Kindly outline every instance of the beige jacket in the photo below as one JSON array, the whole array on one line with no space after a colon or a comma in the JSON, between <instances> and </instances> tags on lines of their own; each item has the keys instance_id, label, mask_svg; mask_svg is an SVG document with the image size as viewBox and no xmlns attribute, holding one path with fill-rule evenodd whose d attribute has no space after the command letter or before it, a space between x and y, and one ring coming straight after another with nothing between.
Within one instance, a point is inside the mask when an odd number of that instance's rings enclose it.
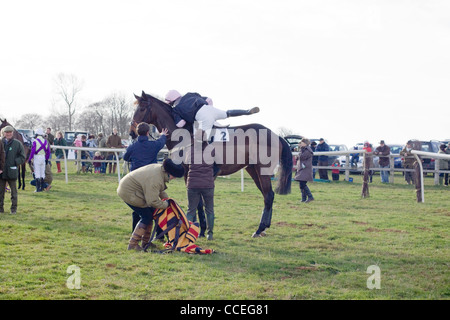
<instances>
[{"instance_id":1,"label":"beige jacket","mask_svg":"<svg viewBox=\"0 0 450 320\"><path fill-rule=\"evenodd\" d=\"M164 170L162 164L150 164L135 170L127 174L120 182L117 191L120 198L125 202L133 206L142 208L149 207L166 209L168 205L167 202L160 200L169 197L165 191L167 188L166 183L169 182L169 175Z\"/></svg>"}]
</instances>

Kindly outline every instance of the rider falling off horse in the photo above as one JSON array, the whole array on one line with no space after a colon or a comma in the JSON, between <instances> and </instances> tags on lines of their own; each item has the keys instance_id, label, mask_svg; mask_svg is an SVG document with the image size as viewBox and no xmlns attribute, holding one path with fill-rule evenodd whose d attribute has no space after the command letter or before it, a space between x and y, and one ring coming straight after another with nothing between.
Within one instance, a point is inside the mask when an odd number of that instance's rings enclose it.
<instances>
[{"instance_id":1,"label":"rider falling off horse","mask_svg":"<svg viewBox=\"0 0 450 320\"><path fill-rule=\"evenodd\" d=\"M165 97L166 102L173 107L173 116L177 127L180 128L184 127L188 123L193 123L197 121L200 129L206 132L208 139L209 137L215 121L232 117L255 114L259 112L258 106L248 110L232 110L224 111L214 107L211 99L207 97L204 97L197 93L188 93L183 96L176 90L170 90Z\"/></svg>"}]
</instances>

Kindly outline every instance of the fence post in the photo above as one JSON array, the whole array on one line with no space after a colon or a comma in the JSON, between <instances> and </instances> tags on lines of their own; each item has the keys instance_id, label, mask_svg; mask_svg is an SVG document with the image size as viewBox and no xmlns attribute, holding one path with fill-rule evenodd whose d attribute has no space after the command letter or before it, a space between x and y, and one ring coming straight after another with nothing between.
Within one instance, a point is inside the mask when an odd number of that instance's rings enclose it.
<instances>
[{"instance_id":1,"label":"fence post","mask_svg":"<svg viewBox=\"0 0 450 320\"><path fill-rule=\"evenodd\" d=\"M114 152L116 159L116 165L118 172L118 181L120 184L120 164L119 157L117 152Z\"/></svg>"},{"instance_id":2,"label":"fence post","mask_svg":"<svg viewBox=\"0 0 450 320\"><path fill-rule=\"evenodd\" d=\"M65 174L66 185L68 182L68 170L67 161L66 150L62 149L64 158Z\"/></svg>"},{"instance_id":3,"label":"fence post","mask_svg":"<svg viewBox=\"0 0 450 320\"><path fill-rule=\"evenodd\" d=\"M392 156L389 157L390 163L390 169L389 173L390 173L389 181L390 183L394 183L394 157Z\"/></svg>"},{"instance_id":4,"label":"fence post","mask_svg":"<svg viewBox=\"0 0 450 320\"><path fill-rule=\"evenodd\" d=\"M350 156L348 153L346 156L346 164L345 168L346 166L345 175L345 179L348 183L349 179L349 174L350 160Z\"/></svg>"},{"instance_id":5,"label":"fence post","mask_svg":"<svg viewBox=\"0 0 450 320\"><path fill-rule=\"evenodd\" d=\"M364 171L363 180L362 195L361 193L362 198L366 198L369 197L369 189L368 182L369 178L370 162L369 164L367 153L364 153Z\"/></svg>"},{"instance_id":6,"label":"fence post","mask_svg":"<svg viewBox=\"0 0 450 320\"><path fill-rule=\"evenodd\" d=\"M434 183L435 185L439 185L439 175L440 165L440 161L439 159L435 159L435 166L434 179Z\"/></svg>"},{"instance_id":7,"label":"fence post","mask_svg":"<svg viewBox=\"0 0 450 320\"><path fill-rule=\"evenodd\" d=\"M415 173L416 192L417 202L421 202L423 203L425 202L424 197L424 188L423 169L422 162L418 155L414 154L416 161L414 164Z\"/></svg>"}]
</instances>

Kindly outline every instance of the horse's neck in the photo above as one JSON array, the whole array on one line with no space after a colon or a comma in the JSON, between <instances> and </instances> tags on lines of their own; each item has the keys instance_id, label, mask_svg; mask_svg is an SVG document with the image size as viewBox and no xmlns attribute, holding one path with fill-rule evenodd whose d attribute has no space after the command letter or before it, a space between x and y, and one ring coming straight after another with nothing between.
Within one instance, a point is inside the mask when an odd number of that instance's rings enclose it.
<instances>
[{"instance_id":1,"label":"horse's neck","mask_svg":"<svg viewBox=\"0 0 450 320\"><path fill-rule=\"evenodd\" d=\"M169 133L167 137L166 144L168 149L171 150L178 144L179 144L179 141L172 141L171 138L173 132L178 129L173 118L171 113L165 110L167 109L160 107L164 110L159 112L158 111L159 116L156 124L158 130L167 129L168 129Z\"/></svg>"}]
</instances>

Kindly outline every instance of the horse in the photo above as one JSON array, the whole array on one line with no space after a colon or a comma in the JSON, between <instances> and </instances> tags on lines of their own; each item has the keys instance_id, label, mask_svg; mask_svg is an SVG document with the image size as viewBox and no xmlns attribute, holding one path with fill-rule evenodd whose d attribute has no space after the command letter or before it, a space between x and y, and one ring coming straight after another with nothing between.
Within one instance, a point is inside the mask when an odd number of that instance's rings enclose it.
<instances>
[{"instance_id":1,"label":"horse","mask_svg":"<svg viewBox=\"0 0 450 320\"><path fill-rule=\"evenodd\" d=\"M22 134L21 134L5 119L0 119L1 123L2 122L0 126L0 130L7 126L10 126L14 128L13 134L13 138L17 140L23 145L26 157L26 161L21 165L19 166L18 177L19 184L18 185L18 189L24 190L25 188L26 163L28 162L30 154L31 154L31 148L27 145L24 142ZM31 166L29 163L30 167L30 170L33 171Z\"/></svg>"},{"instance_id":2,"label":"horse","mask_svg":"<svg viewBox=\"0 0 450 320\"><path fill-rule=\"evenodd\" d=\"M219 149L224 150L219 159L215 158L219 170L216 175L226 176L245 168L264 197L264 207L258 228L252 237L266 236L266 228L270 228L272 216L272 209L275 195L272 188L271 177L274 171L269 169L273 164L269 163L259 155L263 150L269 150L273 145L273 155L277 160L276 166L280 163L278 182L275 192L281 195L285 195L291 193L291 183L293 163L291 149L286 140L275 134L269 129L259 124L250 124L242 126L227 127L228 132L239 132L245 135L249 132L254 133L254 139L245 136L244 140L235 137L226 142L214 142L216 155ZM142 122L153 124L161 132L163 128L168 128L168 133L166 144L167 148L173 153L180 144L174 136L178 131L172 115L172 107L164 102L142 91L141 97L134 95L136 99L136 107L130 127L130 135L135 140L137 125ZM194 142L192 126L189 126L189 132L190 144ZM182 163L186 168L186 163Z\"/></svg>"}]
</instances>

